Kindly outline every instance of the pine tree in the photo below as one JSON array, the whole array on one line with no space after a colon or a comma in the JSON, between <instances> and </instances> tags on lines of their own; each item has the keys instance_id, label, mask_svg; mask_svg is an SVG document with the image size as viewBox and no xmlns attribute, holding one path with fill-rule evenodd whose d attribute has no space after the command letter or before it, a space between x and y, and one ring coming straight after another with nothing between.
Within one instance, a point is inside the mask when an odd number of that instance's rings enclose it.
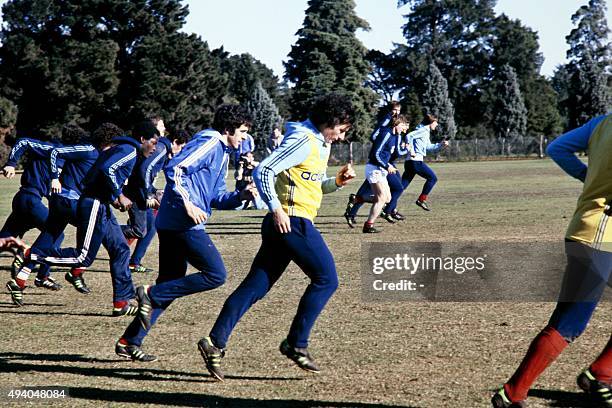
<instances>
[{"instance_id":1,"label":"pine tree","mask_svg":"<svg viewBox=\"0 0 612 408\"><path fill-rule=\"evenodd\" d=\"M253 122L249 133L253 136L257 146L265 146L268 137L272 132L274 128L280 126L282 119L278 113L278 109L264 88L261 82L257 81L255 86L246 103L246 108L253 118Z\"/></svg>"},{"instance_id":2,"label":"pine tree","mask_svg":"<svg viewBox=\"0 0 612 408\"><path fill-rule=\"evenodd\" d=\"M504 65L500 70L497 80L497 100L495 105L494 124L497 136L502 138L511 139L524 136L526 132L527 117L527 113L521 93L517 76L513 68L508 65Z\"/></svg>"},{"instance_id":3,"label":"pine tree","mask_svg":"<svg viewBox=\"0 0 612 408\"><path fill-rule=\"evenodd\" d=\"M450 139L455 139L456 129L454 117L454 107L448 95L447 81L442 75L440 71L433 61L430 62L428 71L425 79L426 89L422 97L422 105L424 110L428 113L434 114L438 119L441 134Z\"/></svg>"},{"instance_id":4,"label":"pine tree","mask_svg":"<svg viewBox=\"0 0 612 408\"><path fill-rule=\"evenodd\" d=\"M581 7L572 15L571 20L575 27L566 38L566 40L570 47L567 52L567 58L572 62L578 62L589 56L594 61L603 69L610 69L610 59L611 45L607 38L610 32L607 24L606 17L606 10L607 8L605 0L589 0L588 4Z\"/></svg>"},{"instance_id":5,"label":"pine tree","mask_svg":"<svg viewBox=\"0 0 612 408\"><path fill-rule=\"evenodd\" d=\"M609 30L605 16L606 5L604 0L590 0L588 5L582 6L572 17L572 23L576 26L566 38L569 48L566 54L570 62L563 68L563 77L567 82L557 81L557 87L560 88L560 94L568 96L561 102L568 116L567 120L568 128L574 128L583 124L593 117L605 113L610 110L612 99L610 82L612 78L610 71L611 60L610 55L611 44L608 40Z\"/></svg>"},{"instance_id":6,"label":"pine tree","mask_svg":"<svg viewBox=\"0 0 612 408\"><path fill-rule=\"evenodd\" d=\"M304 119L310 106L316 97L332 91L343 93L351 97L356 111L356 118L353 128L354 137L358 139L368 138L372 125L372 119L375 113L376 94L364 86L371 67L365 58L367 51L355 34L358 29L369 30L368 23L356 15L354 0L309 0L303 27L297 33L298 39L288 56L289 60L284 63L286 70L285 78L296 86L291 91L291 106L292 114L295 119Z\"/></svg>"},{"instance_id":7,"label":"pine tree","mask_svg":"<svg viewBox=\"0 0 612 408\"><path fill-rule=\"evenodd\" d=\"M610 108L610 98L609 89L606 85L605 79L605 75L596 61L592 59L587 55L581 61L570 80L570 90L571 94L569 99L570 113L570 127L577 127L587 122L594 117L607 113Z\"/></svg>"}]
</instances>

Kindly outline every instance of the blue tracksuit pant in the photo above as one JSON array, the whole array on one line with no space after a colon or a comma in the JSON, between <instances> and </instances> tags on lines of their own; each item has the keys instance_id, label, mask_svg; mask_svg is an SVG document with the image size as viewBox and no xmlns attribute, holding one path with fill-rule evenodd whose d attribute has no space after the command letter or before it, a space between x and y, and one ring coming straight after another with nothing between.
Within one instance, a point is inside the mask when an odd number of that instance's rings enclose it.
<instances>
[{"instance_id":1,"label":"blue tracksuit pant","mask_svg":"<svg viewBox=\"0 0 612 408\"><path fill-rule=\"evenodd\" d=\"M121 226L124 236L128 239L138 239L142 238L146 235L147 231L147 209L141 209L134 204L128 211L129 221L128 219L128 224Z\"/></svg>"},{"instance_id":2,"label":"blue tracksuit pant","mask_svg":"<svg viewBox=\"0 0 612 408\"><path fill-rule=\"evenodd\" d=\"M264 297L283 273L290 261L294 261L306 274L311 281L301 299L287 338L290 345L294 347L307 347L310 333L315 321L338 286L338 280L333 258L320 233L309 220L299 217L291 217L291 233L281 234L275 230L271 214L267 214L262 224L262 244L245 279L226 301L209 336L217 347L225 348L230 335L235 326L247 310L256 302Z\"/></svg>"},{"instance_id":3,"label":"blue tracksuit pant","mask_svg":"<svg viewBox=\"0 0 612 408\"><path fill-rule=\"evenodd\" d=\"M15 195L12 202L12 211L0 232L0 237L7 237L11 236L18 237L23 237L26 232L35 228L43 232L49 212L48 208L44 204L40 195L34 193L21 188ZM38 272L38 278L45 279L50 274L50 267L47 265L41 265Z\"/></svg>"},{"instance_id":4,"label":"blue tracksuit pant","mask_svg":"<svg viewBox=\"0 0 612 408\"><path fill-rule=\"evenodd\" d=\"M605 289L609 285L612 269L612 253L601 251L573 241L567 240L566 245L567 265L559 300L547 326L555 328L568 342L572 342L583 333Z\"/></svg>"},{"instance_id":5,"label":"blue tracksuit pant","mask_svg":"<svg viewBox=\"0 0 612 408\"><path fill-rule=\"evenodd\" d=\"M402 176L402 182L404 189L407 188L413 179L417 174L422 177L426 179L425 183L422 190L422 194L428 195L430 193L437 181L437 177L433 171L426 163L422 161L406 160L404 166L405 170Z\"/></svg>"},{"instance_id":6,"label":"blue tracksuit pant","mask_svg":"<svg viewBox=\"0 0 612 408\"><path fill-rule=\"evenodd\" d=\"M143 238L138 239L129 263L132 265L137 265L141 264L142 258L144 257L149 246L156 234L155 219L155 211L149 208L146 212L146 233Z\"/></svg>"},{"instance_id":7,"label":"blue tracksuit pant","mask_svg":"<svg viewBox=\"0 0 612 408\"><path fill-rule=\"evenodd\" d=\"M226 277L226 271L221 256L208 235L204 230L171 231L167 230L158 230L159 246L159 274L155 285L150 288L149 293L153 307L151 321L152 326L173 301L178 298L216 288L224 284ZM131 344L140 346L148 332L141 325L139 319L135 318L126 330L122 338ZM188 263L200 271L186 276Z\"/></svg>"},{"instance_id":8,"label":"blue tracksuit pant","mask_svg":"<svg viewBox=\"0 0 612 408\"><path fill-rule=\"evenodd\" d=\"M49 199L49 213L42 232L35 241L32 246L44 251L53 248L59 248L63 240L64 236L63 232L68 224L76 225L76 216L77 200L72 200L65 197L54 194ZM41 273L43 269L48 270L49 266L43 264L38 274L38 278L41 278ZM36 264L31 262L24 265L31 270Z\"/></svg>"},{"instance_id":9,"label":"blue tracksuit pant","mask_svg":"<svg viewBox=\"0 0 612 408\"><path fill-rule=\"evenodd\" d=\"M400 174L398 172L387 175L387 181L389 185L391 194L391 201L387 204L386 211L391 212L396 208L398 200L403 192L402 180ZM371 185L366 179L359 189L356 195L361 197L367 199L372 195ZM356 203L353 207L350 214L353 218L356 216L363 203Z\"/></svg>"},{"instance_id":10,"label":"blue tracksuit pant","mask_svg":"<svg viewBox=\"0 0 612 408\"><path fill-rule=\"evenodd\" d=\"M93 263L101 245L105 247L110 257L110 268L112 279L114 301L125 301L133 298L135 294L128 263L130 255L129 247L109 204L105 204L96 199L82 196L79 200L77 206L77 248L51 248L47 250L43 250L33 247L31 256L33 261L52 265L76 267L88 267Z\"/></svg>"}]
</instances>

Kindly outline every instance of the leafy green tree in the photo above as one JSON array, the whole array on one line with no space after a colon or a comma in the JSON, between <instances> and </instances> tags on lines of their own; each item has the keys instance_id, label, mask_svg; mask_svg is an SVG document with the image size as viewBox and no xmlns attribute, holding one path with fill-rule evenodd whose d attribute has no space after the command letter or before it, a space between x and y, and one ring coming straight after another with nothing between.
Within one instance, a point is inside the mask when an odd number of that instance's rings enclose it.
<instances>
[{"instance_id":1,"label":"leafy green tree","mask_svg":"<svg viewBox=\"0 0 612 408\"><path fill-rule=\"evenodd\" d=\"M134 70L132 87L133 101L129 116L134 119L152 114L159 114L167 121L181 128L201 128L211 123L216 106L220 103L227 90L228 78L223 73L219 60L213 56L208 47L207 43L203 42L194 34L189 35L179 32L161 38L148 36L133 50L133 65Z\"/></svg>"},{"instance_id":2,"label":"leafy green tree","mask_svg":"<svg viewBox=\"0 0 612 408\"><path fill-rule=\"evenodd\" d=\"M274 128L281 125L282 119L278 113L278 109L271 98L263 86L258 80L245 105L254 120L251 127L250 134L253 136L257 146L261 147L265 146L268 137L272 132Z\"/></svg>"},{"instance_id":3,"label":"leafy green tree","mask_svg":"<svg viewBox=\"0 0 612 408\"><path fill-rule=\"evenodd\" d=\"M425 80L426 88L425 92L422 96L422 105L425 111L435 115L438 119L441 134L450 139L455 139L456 129L454 117L454 108L452 103L448 96L447 82L433 61L429 64L429 68Z\"/></svg>"},{"instance_id":4,"label":"leafy green tree","mask_svg":"<svg viewBox=\"0 0 612 408\"><path fill-rule=\"evenodd\" d=\"M343 93L351 97L356 110L356 118L353 128L353 138L365 140L371 131L377 97L375 93L364 85L370 70L370 65L365 58L367 51L355 34L358 29L369 30L369 24L355 14L355 4L353 0L309 0L303 25L297 32L298 40L292 47L288 61L284 63L286 70L285 78L295 85L291 93L291 107L293 118L304 119L310 106L316 97L332 91Z\"/></svg>"},{"instance_id":5,"label":"leafy green tree","mask_svg":"<svg viewBox=\"0 0 612 408\"><path fill-rule=\"evenodd\" d=\"M416 92L419 96L425 93L425 81L430 60L434 62L448 83L448 95L457 107L455 116L462 127L479 124L489 107L483 99L483 90L491 75L490 62L495 15L493 7L496 1L490 0L398 0L398 6L410 5L410 11L406 16L403 32L406 44L398 46L393 52L397 57L399 70L394 76L406 78L405 91L401 93L402 99L406 92Z\"/></svg>"},{"instance_id":6,"label":"leafy green tree","mask_svg":"<svg viewBox=\"0 0 612 408\"><path fill-rule=\"evenodd\" d=\"M498 97L495 107L494 126L497 136L510 139L522 136L526 134L527 113L521 93L517 76L513 68L509 65L506 65L501 68L496 80L497 84L497 93Z\"/></svg>"},{"instance_id":7,"label":"leafy green tree","mask_svg":"<svg viewBox=\"0 0 612 408\"><path fill-rule=\"evenodd\" d=\"M180 0L10 0L2 7L4 23L0 37L0 92L16 102L20 110L18 130L32 134L56 134L63 123L74 121L86 126L109 120L129 129L134 119L152 112L160 113L182 125L188 123L199 125L210 120L212 107L226 95L227 79L221 70L220 62L200 38L180 32L189 10Z\"/></svg>"}]
</instances>

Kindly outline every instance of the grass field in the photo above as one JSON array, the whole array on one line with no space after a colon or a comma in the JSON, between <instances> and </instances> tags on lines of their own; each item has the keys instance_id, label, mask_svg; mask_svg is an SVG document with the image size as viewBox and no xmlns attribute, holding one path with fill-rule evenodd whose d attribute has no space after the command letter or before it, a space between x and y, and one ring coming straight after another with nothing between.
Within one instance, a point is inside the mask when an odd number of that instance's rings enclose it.
<instances>
[{"instance_id":1,"label":"grass field","mask_svg":"<svg viewBox=\"0 0 612 408\"><path fill-rule=\"evenodd\" d=\"M111 289L106 252L102 251L86 278L94 293L85 297L66 285L58 293L30 287L25 293L26 306L15 309L6 293L0 299L0 388L25 385L70 386L71 398L55 404L65 406L113 406L160 405L222 407L487 407L491 392L512 374L534 335L545 325L555 303L417 303L403 302L369 303L361 299L359 260L362 242L443 241L490 240L508 242L562 240L581 187L578 182L563 174L550 160L521 161L432 164L440 180L430 199L434 210L427 214L413 204L423 182L416 180L403 197L399 208L409 219L397 225L382 224L383 234L367 235L347 227L342 216L348 193L355 191L363 179L363 168L357 169L362 178L340 192L325 196L317 223L335 257L341 285L314 327L310 350L324 371L314 376L300 370L278 352L278 345L285 335L308 279L293 263L267 298L254 306L236 328L223 363L227 381L218 384L210 378L197 351L196 342L209 331L225 299L244 277L259 246L262 211L215 212L207 229L224 258L229 275L227 283L217 290L177 300L159 321L142 347L160 358L156 363L132 363L115 357L113 345L128 323L130 318L111 318ZM611 303L602 303L586 331L539 380L529 397L530 407L588 407L575 383L575 376L599 353L610 337ZM18 181L0 180L0 215L7 216ZM157 267L157 241L153 242L144 264ZM8 281L10 258L1 258L0 282ZM154 282L155 274L133 276L136 284ZM70 228L65 243L74 244L74 232ZM30 232L25 238L31 242L36 236ZM63 271L54 275L62 280Z\"/></svg>"}]
</instances>

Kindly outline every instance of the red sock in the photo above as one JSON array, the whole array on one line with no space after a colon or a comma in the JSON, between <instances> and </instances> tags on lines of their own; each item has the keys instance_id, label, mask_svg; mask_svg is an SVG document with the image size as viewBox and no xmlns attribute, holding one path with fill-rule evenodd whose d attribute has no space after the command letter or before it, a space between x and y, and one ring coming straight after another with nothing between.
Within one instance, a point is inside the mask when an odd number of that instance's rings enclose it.
<instances>
[{"instance_id":1,"label":"red sock","mask_svg":"<svg viewBox=\"0 0 612 408\"><path fill-rule=\"evenodd\" d=\"M113 301L113 307L116 309L120 309L127 305L128 302L124 300L120 301Z\"/></svg>"},{"instance_id":2,"label":"red sock","mask_svg":"<svg viewBox=\"0 0 612 408\"><path fill-rule=\"evenodd\" d=\"M24 289L26 287L26 283L27 281L22 279L16 278L14 279L18 286L22 289Z\"/></svg>"},{"instance_id":3,"label":"red sock","mask_svg":"<svg viewBox=\"0 0 612 408\"><path fill-rule=\"evenodd\" d=\"M557 330L551 327L546 327L540 332L532 342L525 357L512 377L504 386L507 396L514 402L522 401L527 398L527 394L532 384L547 367L558 357L569 343L561 336Z\"/></svg>"},{"instance_id":4,"label":"red sock","mask_svg":"<svg viewBox=\"0 0 612 408\"><path fill-rule=\"evenodd\" d=\"M427 201L427 199L428 195L426 194L421 194L419 197L419 201L423 202Z\"/></svg>"},{"instance_id":5,"label":"red sock","mask_svg":"<svg viewBox=\"0 0 612 408\"><path fill-rule=\"evenodd\" d=\"M591 373L597 378L597 380L607 384L612 384L612 335L609 341L604 349L598 358L591 364L590 369Z\"/></svg>"},{"instance_id":6,"label":"red sock","mask_svg":"<svg viewBox=\"0 0 612 408\"><path fill-rule=\"evenodd\" d=\"M72 268L70 272L73 277L80 277L85 270L85 268Z\"/></svg>"},{"instance_id":7,"label":"red sock","mask_svg":"<svg viewBox=\"0 0 612 408\"><path fill-rule=\"evenodd\" d=\"M134 238L131 238L127 239L128 246L131 246L136 239Z\"/></svg>"},{"instance_id":8,"label":"red sock","mask_svg":"<svg viewBox=\"0 0 612 408\"><path fill-rule=\"evenodd\" d=\"M128 344L127 340L123 339L125 338L120 338L118 342L119 343L123 345L127 346Z\"/></svg>"}]
</instances>

